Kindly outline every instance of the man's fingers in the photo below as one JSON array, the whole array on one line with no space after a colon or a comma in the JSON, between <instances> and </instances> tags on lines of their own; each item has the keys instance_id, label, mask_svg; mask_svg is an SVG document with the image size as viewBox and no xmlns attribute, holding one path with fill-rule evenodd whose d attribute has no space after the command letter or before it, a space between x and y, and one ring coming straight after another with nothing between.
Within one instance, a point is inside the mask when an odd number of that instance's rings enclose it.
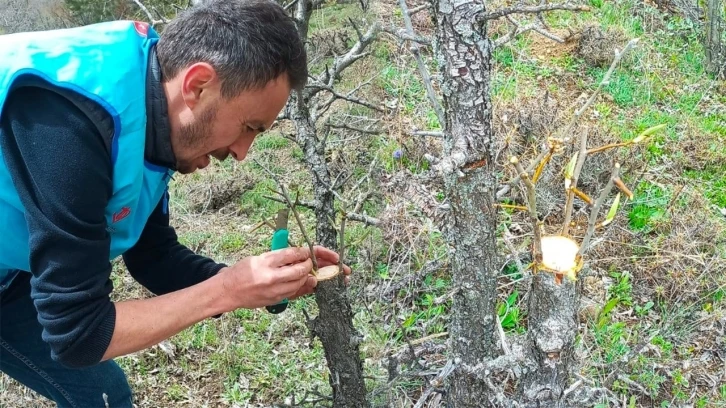
<instances>
[{"instance_id":1,"label":"man's fingers","mask_svg":"<svg viewBox=\"0 0 726 408\"><path fill-rule=\"evenodd\" d=\"M314 247L316 257L319 261L318 262L319 266L322 267L332 265L337 265L339 261L339 255L335 252L327 248L320 246ZM343 269L344 275L349 275L351 272L351 268L343 263Z\"/></svg>"},{"instance_id":2,"label":"man's fingers","mask_svg":"<svg viewBox=\"0 0 726 408\"><path fill-rule=\"evenodd\" d=\"M315 246L314 249L316 258L327 261L331 264L337 264L339 260L339 255L335 252L327 248L320 246Z\"/></svg>"},{"instance_id":3,"label":"man's fingers","mask_svg":"<svg viewBox=\"0 0 726 408\"><path fill-rule=\"evenodd\" d=\"M302 262L297 263L287 266L280 268L278 271L281 281L286 282L299 281L305 278L311 273L313 265L311 259L307 259Z\"/></svg>"},{"instance_id":4,"label":"man's fingers","mask_svg":"<svg viewBox=\"0 0 726 408\"><path fill-rule=\"evenodd\" d=\"M291 248L286 248L269 252L268 255L270 263L270 266L277 267L298 263L310 259L310 252L308 248L298 247L289 247Z\"/></svg>"},{"instance_id":5,"label":"man's fingers","mask_svg":"<svg viewBox=\"0 0 726 408\"><path fill-rule=\"evenodd\" d=\"M309 276L306 281L304 285L300 288L297 291L290 299L292 300L312 293L317 285L317 278L313 276Z\"/></svg>"}]
</instances>

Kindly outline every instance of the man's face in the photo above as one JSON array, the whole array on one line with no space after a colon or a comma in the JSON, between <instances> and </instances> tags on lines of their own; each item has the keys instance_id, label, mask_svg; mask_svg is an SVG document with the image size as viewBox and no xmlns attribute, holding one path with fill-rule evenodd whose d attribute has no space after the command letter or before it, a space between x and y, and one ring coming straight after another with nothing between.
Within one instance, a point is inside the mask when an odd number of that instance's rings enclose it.
<instances>
[{"instance_id":1,"label":"man's face","mask_svg":"<svg viewBox=\"0 0 726 408\"><path fill-rule=\"evenodd\" d=\"M214 87L202 90L199 94L206 93L204 97L198 96L198 100L186 113L187 120L179 125L178 131L172 133L172 145L177 162L177 172L187 174L208 166L212 157L221 161L230 156L239 161L244 159L257 134L269 129L289 97L290 89L286 78L282 77L268 83L264 88L245 91L233 98L224 99Z\"/></svg>"}]
</instances>

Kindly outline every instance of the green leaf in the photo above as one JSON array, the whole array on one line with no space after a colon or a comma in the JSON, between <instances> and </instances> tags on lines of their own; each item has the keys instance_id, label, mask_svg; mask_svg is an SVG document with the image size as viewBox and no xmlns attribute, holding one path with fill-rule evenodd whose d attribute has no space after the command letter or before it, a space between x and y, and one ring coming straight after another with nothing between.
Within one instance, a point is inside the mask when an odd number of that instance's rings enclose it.
<instances>
[{"instance_id":1,"label":"green leaf","mask_svg":"<svg viewBox=\"0 0 726 408\"><path fill-rule=\"evenodd\" d=\"M607 225L613 221L617 212L619 206L620 200L620 193L618 193L615 198L612 204L605 220L602 224L603 226Z\"/></svg>"},{"instance_id":2,"label":"green leaf","mask_svg":"<svg viewBox=\"0 0 726 408\"><path fill-rule=\"evenodd\" d=\"M574 175L574 172L577 161L577 159L579 152L576 152L572 157L569 162L565 170L565 189L569 189L571 182L572 179Z\"/></svg>"},{"instance_id":3,"label":"green leaf","mask_svg":"<svg viewBox=\"0 0 726 408\"><path fill-rule=\"evenodd\" d=\"M601 327L605 324L606 320L606 318L611 310L619 303L620 299L621 298L615 297L614 297L604 306L600 313L600 318L598 324L599 327Z\"/></svg>"},{"instance_id":4,"label":"green leaf","mask_svg":"<svg viewBox=\"0 0 726 408\"><path fill-rule=\"evenodd\" d=\"M661 124L649 128L644 131L637 136L637 137L632 140L632 143L635 144L639 143L646 139L647 137L656 132L666 127L668 125L666 124Z\"/></svg>"}]
</instances>

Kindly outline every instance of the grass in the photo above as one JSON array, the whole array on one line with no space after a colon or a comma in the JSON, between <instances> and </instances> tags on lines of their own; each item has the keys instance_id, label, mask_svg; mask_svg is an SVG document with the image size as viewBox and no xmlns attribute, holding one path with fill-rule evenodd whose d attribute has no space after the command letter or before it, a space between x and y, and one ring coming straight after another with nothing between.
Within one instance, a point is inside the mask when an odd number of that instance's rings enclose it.
<instances>
[{"instance_id":1,"label":"grass","mask_svg":"<svg viewBox=\"0 0 726 408\"><path fill-rule=\"evenodd\" d=\"M583 319L577 346L582 359L581 374L599 385L616 369L619 375L609 388L630 406L726 406L726 385L711 386L700 380L705 374L720 376L719 360L706 351L720 348L717 322L726 314L726 282L722 275L726 253L726 227L719 209L726 209L726 101L721 86L703 74L703 50L688 23L679 18L659 19L655 11L634 0L590 0L591 13L545 13L546 23L555 30L592 24L642 38L638 48L625 59L583 120L593 131L593 144L631 140L651 126L667 125L643 145L618 151L618 157L629 166L623 178L636 196L624 202L614 223L597 235L601 240L592 255L592 272L582 292L597 305L596 314ZM389 217L385 228L370 228L354 222L346 226L346 260L355 270L350 292L355 325L363 337L361 348L369 391L376 407L411 406L426 385L421 377L404 375L388 381L388 355L404 355L410 343L428 336L441 336L413 346L427 369L439 368L446 357L445 347L453 290L448 264L408 283L389 296L385 291L436 258L446 261L447 247L444 236L413 201L407 185L387 185L396 177L408 180L431 169L423 154L440 154L439 142L408 135L410 128L440 130L412 56L387 37L373 46L370 57L355 64L341 80L342 90L351 90L363 79L374 78L360 93L393 109L378 135L332 133L329 141L345 147L328 156L335 169L348 168L358 177L366 173L371 159L377 159L375 197L362 208L371 216ZM157 346L119 359L142 402L139 406L268 406L305 395L306 391L330 392L324 352L318 340L310 342L302 310L318 314L314 299L297 300L280 316L260 310L241 310L196 324L170 339L165 349ZM172 219L182 243L202 254L229 263L267 250L271 233L266 226L252 232L253 225L272 216L283 205L264 198L276 184L250 159L242 163L214 163L202 172L175 180L172 187ZM517 110L547 90L567 113L580 95L592 93L608 67L590 67L572 49L557 45L552 55L533 59L543 44L534 32L494 51L491 89L495 114ZM301 148L273 130L256 139L249 156L260 160L310 199L309 179ZM496 309L508 337L527 333L527 281L510 258L502 268ZM312 18L311 31L339 29L349 17L372 19L375 13L400 24L395 8L363 14L354 3L329 5ZM498 237L509 230L522 256L528 252L528 221L518 212L508 210L501 213ZM112 278L120 299L148 296L116 262ZM217 210L198 210L211 188L228 183L239 188ZM332 118L346 120L372 115L368 109L337 103ZM2 377L0 403L24 392ZM444 189L434 185L429 202L444 203ZM312 212L301 211L307 228L314 236ZM607 163L591 179L610 172ZM300 233L293 226L292 239L301 243ZM322 59L313 69L318 70L331 59ZM511 254L499 240L502 255ZM425 54L433 73L436 63Z\"/></svg>"}]
</instances>

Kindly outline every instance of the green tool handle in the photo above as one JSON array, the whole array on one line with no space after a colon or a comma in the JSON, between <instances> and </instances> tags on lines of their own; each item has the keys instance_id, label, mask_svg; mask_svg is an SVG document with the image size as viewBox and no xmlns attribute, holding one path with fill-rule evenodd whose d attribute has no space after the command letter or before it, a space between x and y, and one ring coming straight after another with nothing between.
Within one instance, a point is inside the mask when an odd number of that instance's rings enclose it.
<instances>
[{"instance_id":1,"label":"green tool handle","mask_svg":"<svg viewBox=\"0 0 726 408\"><path fill-rule=\"evenodd\" d=\"M287 229L279 229L273 234L271 246L271 250L275 250L289 247L288 246L288 242L289 232ZM288 299L286 298L279 303L275 305L270 306L266 306L267 311L274 314L279 314L286 310L288 303Z\"/></svg>"}]
</instances>

